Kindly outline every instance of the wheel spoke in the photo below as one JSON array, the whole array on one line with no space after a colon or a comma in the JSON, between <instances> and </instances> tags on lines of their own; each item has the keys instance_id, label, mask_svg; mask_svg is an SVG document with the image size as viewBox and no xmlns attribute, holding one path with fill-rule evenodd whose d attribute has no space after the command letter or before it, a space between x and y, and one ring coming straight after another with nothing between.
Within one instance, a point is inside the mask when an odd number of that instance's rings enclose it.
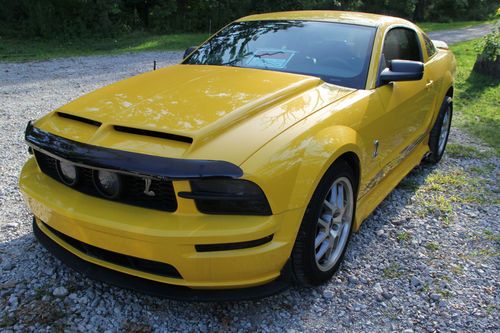
<instances>
[{"instance_id":1,"label":"wheel spoke","mask_svg":"<svg viewBox=\"0 0 500 333\"><path fill-rule=\"evenodd\" d=\"M324 205L328 210L332 212L332 215L334 211L335 213L335 208L328 200L324 200Z\"/></svg>"},{"instance_id":2,"label":"wheel spoke","mask_svg":"<svg viewBox=\"0 0 500 333\"><path fill-rule=\"evenodd\" d=\"M337 199L337 206L341 212L342 213L343 213L344 205L344 189L342 184L338 184L338 189L337 194L338 192Z\"/></svg>"},{"instance_id":3,"label":"wheel spoke","mask_svg":"<svg viewBox=\"0 0 500 333\"><path fill-rule=\"evenodd\" d=\"M328 232L319 232L315 239L315 249L324 242L327 238L329 234Z\"/></svg>"},{"instance_id":4,"label":"wheel spoke","mask_svg":"<svg viewBox=\"0 0 500 333\"><path fill-rule=\"evenodd\" d=\"M330 202L333 204L335 204L337 199L338 194L337 190L337 186L333 186L331 189Z\"/></svg>"},{"instance_id":5,"label":"wheel spoke","mask_svg":"<svg viewBox=\"0 0 500 333\"><path fill-rule=\"evenodd\" d=\"M316 260L319 262L323 257L329 249L330 247L330 242L323 242L320 248L316 254Z\"/></svg>"},{"instance_id":6,"label":"wheel spoke","mask_svg":"<svg viewBox=\"0 0 500 333\"><path fill-rule=\"evenodd\" d=\"M318 220L318 224L323 228L326 230L328 230L330 228L330 224L322 218L320 217Z\"/></svg>"}]
</instances>

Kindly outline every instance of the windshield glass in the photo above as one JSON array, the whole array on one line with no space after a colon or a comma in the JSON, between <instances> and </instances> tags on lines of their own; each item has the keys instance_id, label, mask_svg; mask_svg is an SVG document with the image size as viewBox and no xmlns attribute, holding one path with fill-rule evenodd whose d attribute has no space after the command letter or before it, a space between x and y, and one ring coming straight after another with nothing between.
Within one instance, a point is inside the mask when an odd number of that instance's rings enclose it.
<instances>
[{"instance_id":1,"label":"windshield glass","mask_svg":"<svg viewBox=\"0 0 500 333\"><path fill-rule=\"evenodd\" d=\"M326 82L353 88L364 89L368 70L375 31L375 27L370 27L329 22L303 21L250 21L246 22L236 22L226 27L202 45L182 63L186 64L209 65L220 65L261 69L310 75L319 77Z\"/></svg>"}]
</instances>

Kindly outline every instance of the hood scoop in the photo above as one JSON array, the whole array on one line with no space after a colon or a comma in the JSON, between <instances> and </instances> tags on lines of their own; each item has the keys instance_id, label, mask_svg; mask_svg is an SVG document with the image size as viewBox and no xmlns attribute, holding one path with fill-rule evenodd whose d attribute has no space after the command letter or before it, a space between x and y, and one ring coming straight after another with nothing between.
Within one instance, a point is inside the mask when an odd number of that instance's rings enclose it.
<instances>
[{"instance_id":1,"label":"hood scoop","mask_svg":"<svg viewBox=\"0 0 500 333\"><path fill-rule=\"evenodd\" d=\"M57 114L59 117L68 119L91 125L98 127L99 127L103 124L102 123L97 121L82 117L66 113L61 112L57 112Z\"/></svg>"},{"instance_id":2,"label":"hood scoop","mask_svg":"<svg viewBox=\"0 0 500 333\"><path fill-rule=\"evenodd\" d=\"M120 132L145 136L164 139L181 142L191 144L194 140L190 137L167 133L155 131L136 128L130 127L114 125L114 130Z\"/></svg>"}]
</instances>

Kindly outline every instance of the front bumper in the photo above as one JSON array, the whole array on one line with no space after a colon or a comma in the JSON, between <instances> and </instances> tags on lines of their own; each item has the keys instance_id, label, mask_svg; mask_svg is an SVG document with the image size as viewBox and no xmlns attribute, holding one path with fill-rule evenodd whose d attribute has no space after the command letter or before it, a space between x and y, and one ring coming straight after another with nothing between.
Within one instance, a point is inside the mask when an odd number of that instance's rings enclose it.
<instances>
[{"instance_id":1,"label":"front bumper","mask_svg":"<svg viewBox=\"0 0 500 333\"><path fill-rule=\"evenodd\" d=\"M211 290L196 290L185 287L172 285L149 280L110 269L103 266L97 265L83 259L69 251L52 239L53 235L49 236L39 227L44 225L34 218L33 223L33 228L35 236L42 245L60 260L73 269L93 279L106 282L124 288L134 290L158 297L165 297L171 299L193 301L220 301L247 300L258 299L278 293L287 289L292 283L292 274L288 263L284 268L280 277L269 283L260 286L237 289Z\"/></svg>"},{"instance_id":2,"label":"front bumper","mask_svg":"<svg viewBox=\"0 0 500 333\"><path fill-rule=\"evenodd\" d=\"M178 198L180 208L174 213L170 213L127 205L90 196L73 190L42 173L34 160L30 159L23 168L20 180L20 188L31 210L39 222L34 226L40 241L48 247L56 248L55 253L68 252L63 261L83 261L95 269L111 270L113 276L130 276L132 280L141 279L157 282L168 290L167 284L185 287L189 290L196 289L228 289L253 287L276 281L279 287L273 289L281 290L284 279L279 278L290 255L303 212L299 209L269 216L236 216L206 215L197 212L192 200ZM58 237L42 225L41 221L54 230L82 242L108 251L171 265L179 272L180 278L157 275L113 263L87 255ZM195 245L247 242L264 238L273 235L272 241L254 247L234 250L201 252L196 251ZM174 181L175 191L185 190L188 185L185 181ZM149 285L136 288L148 292ZM48 246L49 241L55 246Z\"/></svg>"}]
</instances>

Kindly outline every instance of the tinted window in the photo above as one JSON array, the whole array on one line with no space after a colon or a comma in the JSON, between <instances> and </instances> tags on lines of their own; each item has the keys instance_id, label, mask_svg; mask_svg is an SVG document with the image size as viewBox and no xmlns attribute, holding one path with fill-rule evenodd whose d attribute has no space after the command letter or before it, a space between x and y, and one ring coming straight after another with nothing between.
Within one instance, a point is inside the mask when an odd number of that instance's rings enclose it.
<instances>
[{"instance_id":1,"label":"tinted window","mask_svg":"<svg viewBox=\"0 0 500 333\"><path fill-rule=\"evenodd\" d=\"M375 28L355 25L326 22L294 21L250 21L248 22L235 22L224 29L201 46L189 57L185 60L184 64L233 66L294 73L316 76L327 82L343 86L364 89L369 65L374 36Z\"/></svg>"},{"instance_id":2,"label":"tinted window","mask_svg":"<svg viewBox=\"0 0 500 333\"><path fill-rule=\"evenodd\" d=\"M386 61L395 60L393 59L404 60L421 61L420 47L418 42L416 33L410 29L400 28L394 28L387 33L384 43L383 52Z\"/></svg>"},{"instance_id":3,"label":"tinted window","mask_svg":"<svg viewBox=\"0 0 500 333\"><path fill-rule=\"evenodd\" d=\"M423 36L427 53L427 54L429 58L433 56L436 52L436 49L430 38L425 34L423 34Z\"/></svg>"}]
</instances>

